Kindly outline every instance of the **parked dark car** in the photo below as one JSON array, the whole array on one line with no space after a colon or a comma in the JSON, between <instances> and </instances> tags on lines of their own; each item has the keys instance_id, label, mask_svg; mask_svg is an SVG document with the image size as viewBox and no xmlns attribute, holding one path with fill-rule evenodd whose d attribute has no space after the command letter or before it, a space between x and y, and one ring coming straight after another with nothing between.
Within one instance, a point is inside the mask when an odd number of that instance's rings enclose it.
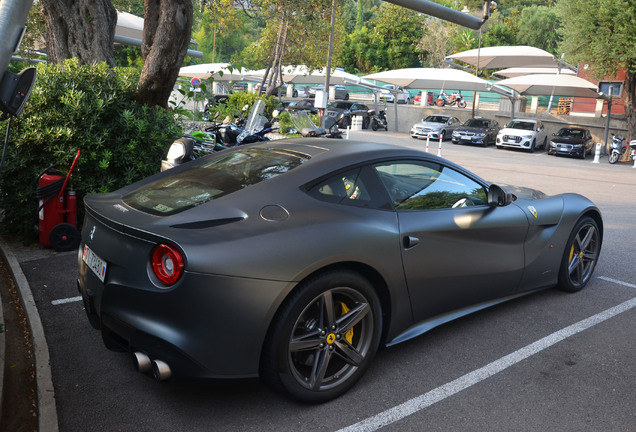
<instances>
[{"instance_id":1,"label":"parked dark car","mask_svg":"<svg viewBox=\"0 0 636 432\"><path fill-rule=\"evenodd\" d=\"M603 223L599 210L589 199L574 193L547 196L533 189L495 186L451 162L428 153L393 144L298 138L232 147L161 173L111 193L87 195L78 266L78 284L90 324L100 331L105 347L133 354L139 371L152 371L155 377L243 378L256 377L304 402L320 403L345 393L364 374L379 347L404 342L448 321L519 296L555 286L566 292L580 291L590 281L601 250Z\"/></svg>"},{"instance_id":2,"label":"parked dark car","mask_svg":"<svg viewBox=\"0 0 636 432\"><path fill-rule=\"evenodd\" d=\"M296 111L306 111L313 114L317 114L319 110L314 107L314 99L302 99L287 107L287 110L291 112Z\"/></svg>"},{"instance_id":3,"label":"parked dark car","mask_svg":"<svg viewBox=\"0 0 636 432\"><path fill-rule=\"evenodd\" d=\"M368 129L370 122L369 112L369 107L364 104L356 102L339 101L337 102L330 102L327 107L326 112L327 115L332 117L336 120L337 126L344 129L352 124L352 120L354 116L362 116L362 129Z\"/></svg>"},{"instance_id":4,"label":"parked dark car","mask_svg":"<svg viewBox=\"0 0 636 432\"><path fill-rule=\"evenodd\" d=\"M464 124L456 128L453 132L451 137L453 144L474 144L486 147L490 144L495 144L497 135L500 128L497 121L483 118L472 118L467 120Z\"/></svg>"},{"instance_id":5,"label":"parked dark car","mask_svg":"<svg viewBox=\"0 0 636 432\"><path fill-rule=\"evenodd\" d=\"M592 153L594 144L590 131L586 128L574 127L566 127L560 129L557 133L553 134L548 147L548 154L553 155L565 155L585 159L586 155Z\"/></svg>"}]
</instances>

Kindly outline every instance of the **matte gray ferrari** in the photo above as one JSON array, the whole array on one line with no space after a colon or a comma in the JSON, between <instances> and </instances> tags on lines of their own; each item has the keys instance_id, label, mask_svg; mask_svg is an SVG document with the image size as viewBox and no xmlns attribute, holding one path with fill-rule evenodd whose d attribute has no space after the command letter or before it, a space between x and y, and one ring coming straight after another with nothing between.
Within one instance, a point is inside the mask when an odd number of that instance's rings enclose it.
<instances>
[{"instance_id":1,"label":"matte gray ferrari","mask_svg":"<svg viewBox=\"0 0 636 432\"><path fill-rule=\"evenodd\" d=\"M535 190L495 185L440 157L399 146L324 139L291 139L237 147L188 163L111 193L88 195L79 256L79 286L90 322L101 333L106 347L131 352L140 371L153 370L155 377L243 378L260 376L268 384L306 402L323 402L344 393L361 377L380 345L390 346L409 339L449 320L550 286L573 292L582 289L590 280L601 250L603 226L600 210L585 197L575 194L547 196Z\"/></svg>"}]
</instances>

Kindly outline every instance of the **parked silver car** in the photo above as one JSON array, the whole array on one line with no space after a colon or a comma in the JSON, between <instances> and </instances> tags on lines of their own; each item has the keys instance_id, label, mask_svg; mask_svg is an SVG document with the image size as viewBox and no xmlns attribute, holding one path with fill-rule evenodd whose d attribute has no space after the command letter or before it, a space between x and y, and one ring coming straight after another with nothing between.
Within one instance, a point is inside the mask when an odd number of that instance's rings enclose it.
<instances>
[{"instance_id":1,"label":"parked silver car","mask_svg":"<svg viewBox=\"0 0 636 432\"><path fill-rule=\"evenodd\" d=\"M457 127L461 126L461 122L458 118L448 115L430 115L412 126L410 133L412 138L419 138L440 139L445 140L450 139L453 132Z\"/></svg>"}]
</instances>

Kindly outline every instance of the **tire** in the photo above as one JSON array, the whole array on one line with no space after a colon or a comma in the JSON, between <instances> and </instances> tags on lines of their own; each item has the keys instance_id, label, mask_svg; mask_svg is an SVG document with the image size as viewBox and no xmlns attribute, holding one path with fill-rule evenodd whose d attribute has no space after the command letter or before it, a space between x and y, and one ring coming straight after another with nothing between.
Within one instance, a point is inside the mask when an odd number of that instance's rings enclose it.
<instances>
[{"instance_id":1,"label":"tire","mask_svg":"<svg viewBox=\"0 0 636 432\"><path fill-rule=\"evenodd\" d=\"M298 97L298 92L299 91L295 90L293 92L293 97L296 98Z\"/></svg>"},{"instance_id":2,"label":"tire","mask_svg":"<svg viewBox=\"0 0 636 432\"><path fill-rule=\"evenodd\" d=\"M343 117L341 121L342 125L341 127L344 129L351 125L351 121L350 117L346 116L344 117Z\"/></svg>"},{"instance_id":3,"label":"tire","mask_svg":"<svg viewBox=\"0 0 636 432\"><path fill-rule=\"evenodd\" d=\"M349 100L349 95L350 94L346 93L344 99L345 100Z\"/></svg>"},{"instance_id":4,"label":"tire","mask_svg":"<svg viewBox=\"0 0 636 432\"><path fill-rule=\"evenodd\" d=\"M368 129L369 127L370 121L370 117L366 116L368 117L363 117L362 125L362 129Z\"/></svg>"},{"instance_id":5,"label":"tire","mask_svg":"<svg viewBox=\"0 0 636 432\"><path fill-rule=\"evenodd\" d=\"M459 108L465 108L467 105L465 100L459 100L457 104Z\"/></svg>"},{"instance_id":6,"label":"tire","mask_svg":"<svg viewBox=\"0 0 636 432\"><path fill-rule=\"evenodd\" d=\"M377 123L375 120L372 120L371 123L371 127L373 131L377 131L378 128Z\"/></svg>"},{"instance_id":7,"label":"tire","mask_svg":"<svg viewBox=\"0 0 636 432\"><path fill-rule=\"evenodd\" d=\"M558 289L568 292L574 292L582 290L590 280L598 259L601 247L601 234L595 220L590 217L584 217L577 222L571 233L566 246L559 271Z\"/></svg>"},{"instance_id":8,"label":"tire","mask_svg":"<svg viewBox=\"0 0 636 432\"><path fill-rule=\"evenodd\" d=\"M442 107L446 104L445 103L442 99L438 99L436 102L436 104L438 107Z\"/></svg>"},{"instance_id":9,"label":"tire","mask_svg":"<svg viewBox=\"0 0 636 432\"><path fill-rule=\"evenodd\" d=\"M618 151L614 150L612 150L609 156L609 158L608 160L610 164L615 164L620 158L620 154Z\"/></svg>"},{"instance_id":10,"label":"tire","mask_svg":"<svg viewBox=\"0 0 636 432\"><path fill-rule=\"evenodd\" d=\"M533 141L529 150L530 153L534 153L536 149L536 140L533 140Z\"/></svg>"},{"instance_id":11,"label":"tire","mask_svg":"<svg viewBox=\"0 0 636 432\"><path fill-rule=\"evenodd\" d=\"M382 314L378 296L370 282L359 274L343 270L336 270L320 274L302 283L282 305L273 322L265 342L261 364L261 376L266 383L298 400L309 403L321 403L337 397L350 389L364 373L376 352L380 341L382 325Z\"/></svg>"},{"instance_id":12,"label":"tire","mask_svg":"<svg viewBox=\"0 0 636 432\"><path fill-rule=\"evenodd\" d=\"M49 234L49 240L53 249L59 252L65 252L75 250L78 248L80 241L80 232L75 226L68 223L60 223L52 228Z\"/></svg>"}]
</instances>

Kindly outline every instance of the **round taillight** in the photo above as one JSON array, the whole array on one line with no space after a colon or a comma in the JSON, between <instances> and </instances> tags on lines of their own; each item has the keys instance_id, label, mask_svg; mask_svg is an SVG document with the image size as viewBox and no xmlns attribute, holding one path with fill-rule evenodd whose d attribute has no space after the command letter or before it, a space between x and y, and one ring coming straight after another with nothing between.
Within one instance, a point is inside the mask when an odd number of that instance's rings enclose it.
<instances>
[{"instance_id":1,"label":"round taillight","mask_svg":"<svg viewBox=\"0 0 636 432\"><path fill-rule=\"evenodd\" d=\"M183 256L179 249L173 246L162 244L156 246L152 252L151 261L153 272L160 281L167 285L172 285L176 283L183 273L184 265L184 261Z\"/></svg>"}]
</instances>

